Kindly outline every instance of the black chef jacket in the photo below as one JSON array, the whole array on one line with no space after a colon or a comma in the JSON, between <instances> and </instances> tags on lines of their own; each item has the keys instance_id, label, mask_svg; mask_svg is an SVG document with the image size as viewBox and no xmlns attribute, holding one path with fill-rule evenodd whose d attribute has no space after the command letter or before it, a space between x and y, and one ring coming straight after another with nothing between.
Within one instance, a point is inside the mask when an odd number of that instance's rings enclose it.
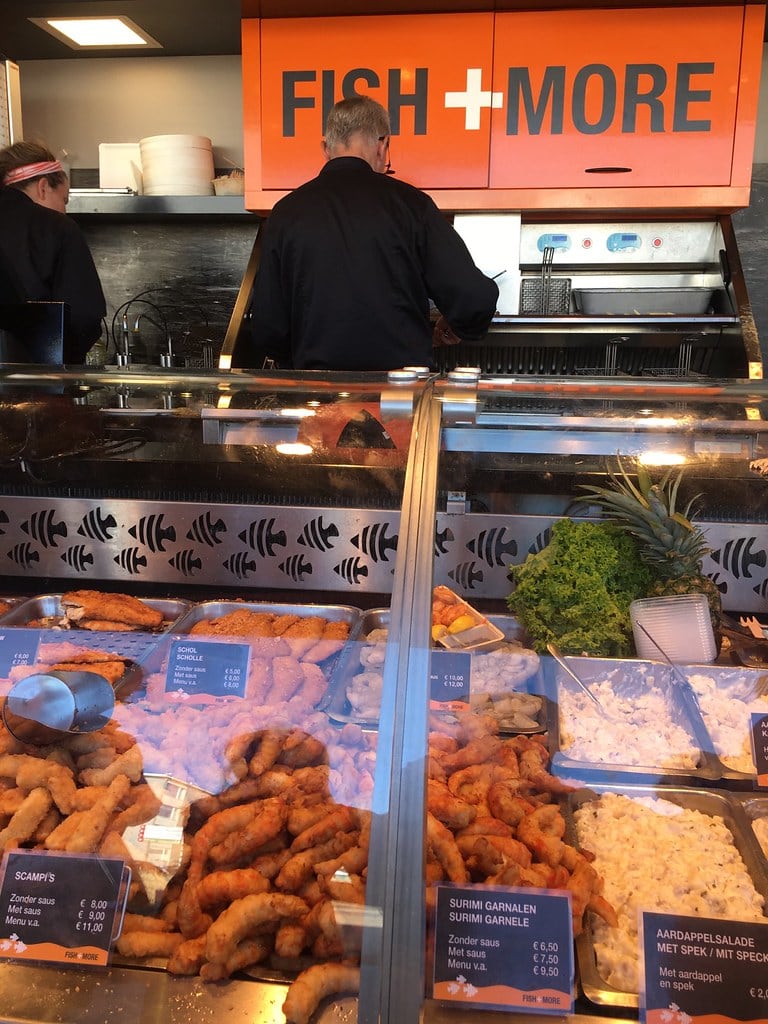
<instances>
[{"instance_id":1,"label":"black chef jacket","mask_svg":"<svg viewBox=\"0 0 768 1024\"><path fill-rule=\"evenodd\" d=\"M79 226L65 214L36 203L25 193L15 188L0 188L0 261L10 276L7 287L15 290L19 301L53 301L66 303L69 308L68 325L64 340L64 363L82 363L88 351L101 335L101 322L106 312L105 298L88 244Z\"/></svg>"},{"instance_id":2,"label":"black chef jacket","mask_svg":"<svg viewBox=\"0 0 768 1024\"><path fill-rule=\"evenodd\" d=\"M253 341L257 349L296 369L386 370L411 365L432 366L432 328L429 320L430 298L461 339L478 340L485 335L494 313L498 296L497 284L478 270L464 242L427 195L411 185L375 171L359 157L338 157L327 162L318 176L277 202L266 224L260 265L250 306Z\"/></svg>"}]
</instances>

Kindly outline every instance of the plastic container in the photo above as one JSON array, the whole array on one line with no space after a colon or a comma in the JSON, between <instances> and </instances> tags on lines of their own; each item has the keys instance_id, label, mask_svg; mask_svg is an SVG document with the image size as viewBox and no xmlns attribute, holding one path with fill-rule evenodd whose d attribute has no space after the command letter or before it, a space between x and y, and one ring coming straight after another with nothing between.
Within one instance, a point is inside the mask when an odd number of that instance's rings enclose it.
<instances>
[{"instance_id":1,"label":"plastic container","mask_svg":"<svg viewBox=\"0 0 768 1024\"><path fill-rule=\"evenodd\" d=\"M127 143L99 143L99 188L130 188L139 194L142 194L143 186L140 145L137 141Z\"/></svg>"},{"instance_id":2,"label":"plastic container","mask_svg":"<svg viewBox=\"0 0 768 1024\"><path fill-rule=\"evenodd\" d=\"M162 135L143 138L140 143L144 195L214 195L213 180L215 173L211 141L208 137L192 135Z\"/></svg>"},{"instance_id":3,"label":"plastic container","mask_svg":"<svg viewBox=\"0 0 768 1024\"><path fill-rule=\"evenodd\" d=\"M630 605L630 613L636 650L639 657L651 660L665 660L665 656L675 663L688 664L710 664L717 658L717 647L714 636L707 598L703 593L634 600Z\"/></svg>"}]
</instances>

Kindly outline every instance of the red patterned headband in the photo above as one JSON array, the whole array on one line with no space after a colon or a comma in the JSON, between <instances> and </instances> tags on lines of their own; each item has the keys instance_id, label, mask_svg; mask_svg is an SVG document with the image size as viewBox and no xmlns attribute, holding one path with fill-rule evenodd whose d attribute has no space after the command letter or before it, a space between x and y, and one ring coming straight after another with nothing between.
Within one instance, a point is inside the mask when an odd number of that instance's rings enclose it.
<instances>
[{"instance_id":1,"label":"red patterned headband","mask_svg":"<svg viewBox=\"0 0 768 1024\"><path fill-rule=\"evenodd\" d=\"M3 181L4 186L10 185L35 178L63 171L63 167L58 160L33 163L20 166L7 173Z\"/></svg>"}]
</instances>

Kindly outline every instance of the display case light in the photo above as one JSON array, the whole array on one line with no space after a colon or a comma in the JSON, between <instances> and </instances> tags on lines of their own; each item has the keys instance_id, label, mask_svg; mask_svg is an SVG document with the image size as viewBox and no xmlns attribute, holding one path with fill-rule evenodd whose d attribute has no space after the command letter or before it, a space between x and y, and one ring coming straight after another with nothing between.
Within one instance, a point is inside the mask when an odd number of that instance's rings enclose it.
<instances>
[{"instance_id":1,"label":"display case light","mask_svg":"<svg viewBox=\"0 0 768 1024\"><path fill-rule=\"evenodd\" d=\"M314 450L312 446L302 442L285 442L275 445L275 450L280 454L287 456L307 456L312 454Z\"/></svg>"},{"instance_id":2,"label":"display case light","mask_svg":"<svg viewBox=\"0 0 768 1024\"><path fill-rule=\"evenodd\" d=\"M150 48L162 48L162 44L149 35L128 17L119 16L69 17L33 17L29 20L74 49L119 48L133 47Z\"/></svg>"},{"instance_id":3,"label":"display case light","mask_svg":"<svg viewBox=\"0 0 768 1024\"><path fill-rule=\"evenodd\" d=\"M688 457L685 453L660 450L649 450L638 455L638 462L645 466L653 466L657 467L683 465L688 461Z\"/></svg>"}]
</instances>

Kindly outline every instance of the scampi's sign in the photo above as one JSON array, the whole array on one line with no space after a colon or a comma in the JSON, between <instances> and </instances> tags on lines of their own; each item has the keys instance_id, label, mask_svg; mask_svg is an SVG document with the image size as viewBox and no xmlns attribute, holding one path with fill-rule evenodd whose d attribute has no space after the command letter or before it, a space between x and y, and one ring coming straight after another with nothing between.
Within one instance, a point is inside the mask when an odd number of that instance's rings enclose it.
<instances>
[{"instance_id":1,"label":"scampi's sign","mask_svg":"<svg viewBox=\"0 0 768 1024\"><path fill-rule=\"evenodd\" d=\"M268 20L244 23L243 53L246 108L246 166L257 171L262 189L290 189L315 174L321 163L319 146L327 113L336 100L357 94L371 95L387 107L392 122L392 162L400 176L425 188L535 188L619 185L730 185L736 137L742 131L741 147L751 151L762 48L763 8L715 7L561 11ZM759 32L758 46L745 45L749 32Z\"/></svg>"}]
</instances>

